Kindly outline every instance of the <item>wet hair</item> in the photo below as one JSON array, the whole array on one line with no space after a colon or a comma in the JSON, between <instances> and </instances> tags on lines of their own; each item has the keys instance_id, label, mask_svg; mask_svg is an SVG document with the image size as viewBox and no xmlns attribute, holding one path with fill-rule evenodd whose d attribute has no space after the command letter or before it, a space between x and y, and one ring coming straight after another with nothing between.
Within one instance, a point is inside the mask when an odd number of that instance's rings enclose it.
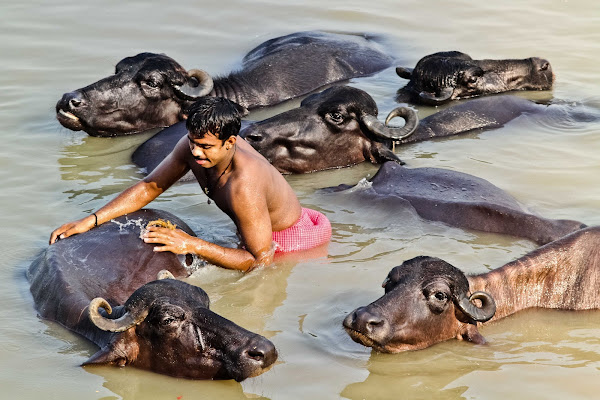
<instances>
[{"instance_id":1,"label":"wet hair","mask_svg":"<svg viewBox=\"0 0 600 400\"><path fill-rule=\"evenodd\" d=\"M186 127L191 136L203 137L209 132L213 134L224 142L231 136L235 136L239 133L241 125L241 118L246 115L247 111L245 108L225 98L205 96L190 105L187 110L187 116Z\"/></svg>"}]
</instances>

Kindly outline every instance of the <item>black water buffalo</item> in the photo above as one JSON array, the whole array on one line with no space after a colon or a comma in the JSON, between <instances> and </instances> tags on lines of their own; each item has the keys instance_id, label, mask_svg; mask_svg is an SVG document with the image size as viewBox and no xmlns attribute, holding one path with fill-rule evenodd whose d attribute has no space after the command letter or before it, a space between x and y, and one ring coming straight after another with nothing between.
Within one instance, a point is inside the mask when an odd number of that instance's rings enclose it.
<instances>
[{"instance_id":1,"label":"black water buffalo","mask_svg":"<svg viewBox=\"0 0 600 400\"><path fill-rule=\"evenodd\" d=\"M402 128L393 128L377 120L378 109L374 100L365 92L359 89L343 86L335 86L322 92L311 95L302 101L300 107L285 112L268 119L250 124L239 134L247 141L282 173L303 173L348 166L365 161L380 163L387 161L401 161L391 150L391 139L401 140L409 137L417 130L418 118L415 111L404 107L394 110L392 117L401 116L407 121Z\"/></svg>"},{"instance_id":2,"label":"black water buffalo","mask_svg":"<svg viewBox=\"0 0 600 400\"><path fill-rule=\"evenodd\" d=\"M302 173L347 166L366 161L381 163L391 160L400 161L390 149L392 141L403 144L459 134L477 130L497 129L525 112L535 112L545 108L527 100L512 96L500 96L478 99L442 110L419 121L414 111L404 106L394 110L386 117L385 124L377 123L378 109L373 99L363 90L345 86L337 86L307 97L299 107L262 121L251 124L239 133L282 173ZM388 125L393 118L400 115L407 119L403 128L393 128Z\"/></svg>"},{"instance_id":3,"label":"black water buffalo","mask_svg":"<svg viewBox=\"0 0 600 400\"><path fill-rule=\"evenodd\" d=\"M523 309L532 308L547 308L569 310L600 309L600 227L592 227L571 234L535 250L522 257L488 273L467 277L458 269L438 258L421 256L411 259L392 269L383 283L385 295L365 307L358 308L344 318L343 325L353 340L382 352L397 352L422 349L445 340L455 338L483 344L485 340L478 331L477 324L496 321Z\"/></svg>"},{"instance_id":4,"label":"black water buffalo","mask_svg":"<svg viewBox=\"0 0 600 400\"><path fill-rule=\"evenodd\" d=\"M154 252L151 245L146 244L139 238L149 221L161 219L170 221L189 234L194 234L187 225L171 214L163 211L145 209L104 224L85 233L61 240L47 248L30 266L27 273L36 307L41 317L55 321L90 340L100 347L99 351L83 364L129 365L172 376L195 379L234 379L238 381L260 374L273 364L278 355L272 343L263 337L248 331L209 310L209 298L201 288L173 279L155 280L159 272L166 269L168 276L188 277L188 266L194 265L190 256L181 260L176 254L165 252Z\"/></svg>"},{"instance_id":5,"label":"black water buffalo","mask_svg":"<svg viewBox=\"0 0 600 400\"><path fill-rule=\"evenodd\" d=\"M392 141L403 144L464 133L476 130L496 129L522 114L539 112L547 107L514 96L498 96L476 99L444 109L419 121L416 129L412 129L417 122L416 115L407 108L401 108L408 121L403 128L390 128L387 123L398 113L390 113L384 124L377 122L378 109L370 95L359 89L347 86L335 86L307 97L299 107L259 122L245 123L240 135L250 143L282 173L305 173L324 169L344 167L367 160L376 163L400 159L390 150ZM134 163L150 172L167 156L181 137L186 134L185 124L180 123L161 131L138 147L131 157Z\"/></svg>"},{"instance_id":6,"label":"black water buffalo","mask_svg":"<svg viewBox=\"0 0 600 400\"><path fill-rule=\"evenodd\" d=\"M535 57L519 60L515 59L493 60L474 60L466 54L456 51L434 53L422 58L413 69L401 67L397 67L396 71L399 76L410 81L406 86L398 91L397 100L401 102L411 102L432 105L438 105L456 99L517 90L547 90L552 88L554 77L551 66L547 60Z\"/></svg>"},{"instance_id":7,"label":"black water buffalo","mask_svg":"<svg viewBox=\"0 0 600 400\"><path fill-rule=\"evenodd\" d=\"M391 66L394 59L382 51L380 45L370 36L359 34L338 34L322 32L300 32L267 41L251 51L244 57L240 70L223 77L212 78L208 73L198 70L187 71L174 60L162 54L144 53L125 58L116 65L115 74L83 88L64 94L56 106L57 119L65 127L74 130L83 130L92 136L114 136L134 133L152 128L169 126L183 119L185 109L194 100L206 95L225 97L249 109L276 104L308 93L331 83L372 74Z\"/></svg>"},{"instance_id":8,"label":"black water buffalo","mask_svg":"<svg viewBox=\"0 0 600 400\"><path fill-rule=\"evenodd\" d=\"M406 168L394 162L385 162L371 180L368 188L359 190L348 185L340 185L334 188L323 189L324 192L345 192L350 189L355 196L361 196L370 201L375 197L385 197L412 206L420 217L428 220L440 221L452 226L486 232L512 235L529 239L542 245L585 227L581 222L570 220L559 220L547 219L527 212L513 197L484 179L456 171L437 168Z\"/></svg>"}]
</instances>

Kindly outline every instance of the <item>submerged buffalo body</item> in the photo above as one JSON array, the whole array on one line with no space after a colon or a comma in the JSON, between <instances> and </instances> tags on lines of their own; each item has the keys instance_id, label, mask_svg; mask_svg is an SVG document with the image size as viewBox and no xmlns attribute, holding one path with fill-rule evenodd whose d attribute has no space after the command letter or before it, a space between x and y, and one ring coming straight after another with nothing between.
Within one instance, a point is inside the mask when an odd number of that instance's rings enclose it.
<instances>
[{"instance_id":1,"label":"submerged buffalo body","mask_svg":"<svg viewBox=\"0 0 600 400\"><path fill-rule=\"evenodd\" d=\"M170 221L189 234L194 234L187 225L171 214L162 211L145 209L116 219L85 233L61 240L48 248L31 265L27 273L36 307L41 317L55 321L90 340L100 347L99 351L83 364L129 365L172 376L195 379L234 379L239 381L262 373L277 359L277 353L272 343L263 337L248 331L209 310L209 298L201 288L173 279L155 280L160 271L168 276L188 276L187 265L192 263L191 257L181 261L177 255L167 252L156 252L139 238L147 223L160 218Z\"/></svg>"},{"instance_id":2,"label":"submerged buffalo body","mask_svg":"<svg viewBox=\"0 0 600 400\"><path fill-rule=\"evenodd\" d=\"M383 352L397 352L422 349L437 343L454 338L480 343L486 342L478 331L477 324L496 321L523 309L532 308L547 308L569 310L600 309L600 226L578 231L537 249L522 257L488 273L467 277L458 269L440 259L422 256L406 261L401 265L393 268L383 283L385 295L367 306L358 308L344 318L343 325L354 341Z\"/></svg>"},{"instance_id":3,"label":"submerged buffalo body","mask_svg":"<svg viewBox=\"0 0 600 400\"><path fill-rule=\"evenodd\" d=\"M374 196L395 199L399 202L408 202L422 218L434 221L440 221L452 226L486 232L512 235L529 239L541 245L550 242L586 226L580 222L571 220L559 220L547 219L527 212L513 197L484 179L452 170L436 168L409 168L403 167L394 162L386 162L380 168L376 175L372 178L370 187L361 192L347 185L326 189L330 192L352 189L352 192L370 198Z\"/></svg>"},{"instance_id":4,"label":"submerged buffalo body","mask_svg":"<svg viewBox=\"0 0 600 400\"><path fill-rule=\"evenodd\" d=\"M402 102L408 101L422 104L437 105L456 99L504 92L516 90L548 90L552 88L554 77L551 66L547 60L535 57L525 59L483 60L474 60L466 54L456 51L434 53L421 59L413 69L399 67L395 70L399 76L410 80L406 86L398 91L397 101Z\"/></svg>"},{"instance_id":5,"label":"submerged buffalo body","mask_svg":"<svg viewBox=\"0 0 600 400\"><path fill-rule=\"evenodd\" d=\"M196 70L187 71L174 60L162 54L144 53L125 58L116 65L115 74L83 88L64 94L56 106L57 118L62 125L73 130L83 130L94 136L113 136L134 133L152 128L169 126L183 119L184 112L191 102L205 95L225 97L249 109L274 104L309 93L321 87L336 82L373 74L391 66L394 59L382 51L381 46L366 35L338 34L321 32L300 32L267 41L248 53L242 61L241 69L226 76L213 78L204 71Z\"/></svg>"}]
</instances>

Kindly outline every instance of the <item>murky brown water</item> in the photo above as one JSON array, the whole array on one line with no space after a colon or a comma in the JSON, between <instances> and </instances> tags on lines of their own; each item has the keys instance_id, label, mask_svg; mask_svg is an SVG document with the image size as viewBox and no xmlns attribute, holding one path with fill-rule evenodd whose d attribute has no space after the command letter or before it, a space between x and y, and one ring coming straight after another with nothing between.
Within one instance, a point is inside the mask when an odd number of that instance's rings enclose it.
<instances>
[{"instance_id":1,"label":"murky brown water","mask_svg":"<svg viewBox=\"0 0 600 400\"><path fill-rule=\"evenodd\" d=\"M358 198L320 193L318 187L356 182L377 170L370 165L288 178L304 205L324 211L333 223L334 237L328 248L311 259L281 258L275 266L245 275L209 267L190 279L207 290L217 312L272 339L282 357L268 373L241 383L179 380L130 368L79 368L79 364L96 351L95 347L59 326L37 318L23 273L35 255L45 247L50 232L58 225L97 208L142 176L128 157L148 135L104 140L65 130L55 121L53 108L60 95L109 74L121 58L143 51L165 52L189 68L202 68L216 75L234 69L244 53L268 38L307 29L382 33L390 38L403 65L412 66L423 55L442 50L460 50L478 58L519 58L538 56L550 59L558 77L554 91L520 95L534 99L549 99L598 110L600 71L600 3L593 1L519 1L487 2L468 0L449 3L406 1L307 1L291 4L272 1L212 3L180 2L35 2L28 0L0 5L0 119L2 140L2 261L0 271L0 381L2 399L130 399L345 398L586 399L598 397L600 357L600 312L526 311L481 330L490 343L486 347L451 341L421 351L396 355L375 354L350 340L340 326L345 313L380 296L380 283L392 266L418 254L438 256L473 274L497 267L535 248L534 243L496 235L474 233L420 220L412 211L378 201L366 204ZM600 123L525 116L496 131L401 147L397 153L411 166L444 167L480 176L508 191L530 209L548 217L578 219L591 225L600 223ZM228 242L235 240L233 225L192 185L176 185L154 205L184 217L200 235ZM373 95L383 116L395 106L394 92L403 83L391 68L375 76L350 82ZM252 115L259 119L298 103L294 102ZM421 118L432 111L421 107Z\"/></svg>"}]
</instances>

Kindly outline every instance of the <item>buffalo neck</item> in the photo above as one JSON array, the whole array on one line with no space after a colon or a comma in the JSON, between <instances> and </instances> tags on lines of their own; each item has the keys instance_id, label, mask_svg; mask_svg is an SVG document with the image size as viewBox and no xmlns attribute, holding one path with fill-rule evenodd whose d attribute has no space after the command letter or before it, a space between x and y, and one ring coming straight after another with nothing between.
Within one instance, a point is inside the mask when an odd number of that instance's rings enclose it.
<instances>
[{"instance_id":1,"label":"buffalo neck","mask_svg":"<svg viewBox=\"0 0 600 400\"><path fill-rule=\"evenodd\" d=\"M523 257L487 273L468 277L471 292L478 291L486 291L495 298L497 310L493 320L497 320L527 308L544 308L570 310L580 310L600 308L600 298L597 293L600 282L600 229L586 229L572 234L535 250Z\"/></svg>"}]
</instances>

